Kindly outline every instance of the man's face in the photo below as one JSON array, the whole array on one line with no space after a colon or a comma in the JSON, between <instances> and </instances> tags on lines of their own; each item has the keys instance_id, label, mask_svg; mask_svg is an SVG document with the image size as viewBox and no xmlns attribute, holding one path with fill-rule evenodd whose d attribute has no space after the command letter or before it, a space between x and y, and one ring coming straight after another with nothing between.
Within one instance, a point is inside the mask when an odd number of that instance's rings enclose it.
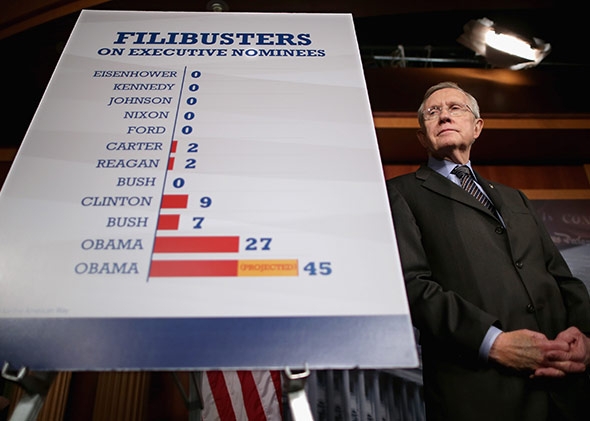
<instances>
[{"instance_id":1,"label":"man's face","mask_svg":"<svg viewBox=\"0 0 590 421\"><path fill-rule=\"evenodd\" d=\"M449 159L455 162L460 161L464 163L468 160L471 146L475 140L480 135L483 124L483 119L476 119L472 112L466 107L467 99L464 93L456 89L446 88L435 92L427 99L424 109L435 110L429 114L431 118L424 121L425 129L418 132L418 139L431 155L439 159ZM455 115L451 115L450 110L459 110Z\"/></svg>"}]
</instances>

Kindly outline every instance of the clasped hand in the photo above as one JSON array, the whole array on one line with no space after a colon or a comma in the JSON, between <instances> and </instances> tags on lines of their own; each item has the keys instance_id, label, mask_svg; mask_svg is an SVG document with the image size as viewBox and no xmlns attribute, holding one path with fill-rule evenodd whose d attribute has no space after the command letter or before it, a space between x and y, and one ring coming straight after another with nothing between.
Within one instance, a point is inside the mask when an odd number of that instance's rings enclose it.
<instances>
[{"instance_id":1,"label":"clasped hand","mask_svg":"<svg viewBox=\"0 0 590 421\"><path fill-rule=\"evenodd\" d=\"M489 358L500 364L521 371L532 371L531 377L562 377L570 373L583 373L590 364L590 339L575 327L571 327L558 334L554 340L549 340L544 334L525 329L502 333L498 337L491 348Z\"/></svg>"}]
</instances>

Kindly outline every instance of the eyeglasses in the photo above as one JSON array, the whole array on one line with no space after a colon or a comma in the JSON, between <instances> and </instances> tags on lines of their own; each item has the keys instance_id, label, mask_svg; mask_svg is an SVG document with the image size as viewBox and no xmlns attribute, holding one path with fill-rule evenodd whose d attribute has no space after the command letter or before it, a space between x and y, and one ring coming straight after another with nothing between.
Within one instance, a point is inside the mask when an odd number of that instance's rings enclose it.
<instances>
[{"instance_id":1,"label":"eyeglasses","mask_svg":"<svg viewBox=\"0 0 590 421\"><path fill-rule=\"evenodd\" d=\"M468 112L472 112L471 108L465 104L451 104L447 109L449 115L455 117L460 116ZM438 106L434 106L425 110L422 114L425 121L431 120L439 118L443 110L443 107Z\"/></svg>"}]
</instances>

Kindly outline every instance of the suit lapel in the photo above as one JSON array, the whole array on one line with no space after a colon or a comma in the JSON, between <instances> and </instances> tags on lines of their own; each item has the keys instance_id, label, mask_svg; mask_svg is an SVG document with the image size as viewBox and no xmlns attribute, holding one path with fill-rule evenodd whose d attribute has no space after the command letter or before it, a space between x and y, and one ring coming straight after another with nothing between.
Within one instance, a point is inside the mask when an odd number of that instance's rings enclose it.
<instances>
[{"instance_id":1,"label":"suit lapel","mask_svg":"<svg viewBox=\"0 0 590 421\"><path fill-rule=\"evenodd\" d=\"M496 188L493 182L485 179L475 172L475 175L479 183L494 205L500 214L502 214L502 210L504 203L502 197Z\"/></svg>"},{"instance_id":2,"label":"suit lapel","mask_svg":"<svg viewBox=\"0 0 590 421\"><path fill-rule=\"evenodd\" d=\"M445 178L424 164L416 171L416 178L421 181L423 187L436 193L447 197L452 200L459 202L495 218L496 219L495 215L460 187L451 181ZM500 208L496 201L497 199L501 203L501 198L497 195L492 183L483 179L476 174L477 179L480 183L494 204L499 210Z\"/></svg>"},{"instance_id":3,"label":"suit lapel","mask_svg":"<svg viewBox=\"0 0 590 421\"><path fill-rule=\"evenodd\" d=\"M421 166L416 173L416 177L422 182L422 186L427 189L456 201L463 203L468 206L472 206L478 202L466 193L466 192L449 180L445 178L427 166Z\"/></svg>"}]
</instances>

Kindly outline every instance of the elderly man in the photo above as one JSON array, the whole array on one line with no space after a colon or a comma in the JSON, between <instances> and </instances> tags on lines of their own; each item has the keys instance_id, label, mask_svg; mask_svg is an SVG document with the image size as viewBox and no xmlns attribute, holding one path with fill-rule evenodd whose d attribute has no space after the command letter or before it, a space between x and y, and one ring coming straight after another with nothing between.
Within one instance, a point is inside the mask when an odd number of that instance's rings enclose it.
<instances>
[{"instance_id":1,"label":"elderly man","mask_svg":"<svg viewBox=\"0 0 590 421\"><path fill-rule=\"evenodd\" d=\"M418 111L420 128L416 136L428 155L428 163L416 171L387 181L391 207L412 318L420 333L427 419L451 421L503 421L590 420L590 379L586 371L590 362L590 298L584 284L574 277L523 192L485 180L471 169L470 150L483 128L476 99L453 82L444 82L429 88Z\"/></svg>"}]
</instances>

